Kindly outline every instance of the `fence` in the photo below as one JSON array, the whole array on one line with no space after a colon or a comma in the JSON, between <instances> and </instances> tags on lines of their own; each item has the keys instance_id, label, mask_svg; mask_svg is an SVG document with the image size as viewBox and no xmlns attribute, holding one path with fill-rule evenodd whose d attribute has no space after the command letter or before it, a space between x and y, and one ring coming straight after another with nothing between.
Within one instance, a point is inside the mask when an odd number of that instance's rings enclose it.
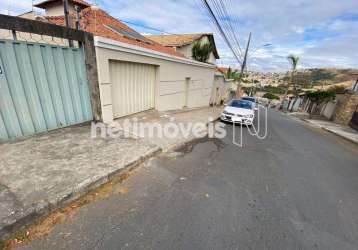
<instances>
[{"instance_id":1,"label":"fence","mask_svg":"<svg viewBox=\"0 0 358 250\"><path fill-rule=\"evenodd\" d=\"M4 15L0 15L0 75L0 140L5 140L46 131L91 120L102 120L94 43L92 35L83 31L71 29L39 21Z\"/></svg>"}]
</instances>

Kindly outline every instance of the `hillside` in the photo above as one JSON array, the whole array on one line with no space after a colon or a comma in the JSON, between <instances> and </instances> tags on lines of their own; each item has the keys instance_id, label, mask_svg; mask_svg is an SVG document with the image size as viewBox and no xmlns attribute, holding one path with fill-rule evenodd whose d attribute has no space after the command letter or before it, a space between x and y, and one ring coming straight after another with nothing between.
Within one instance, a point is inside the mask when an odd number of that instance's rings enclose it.
<instances>
[{"instance_id":1,"label":"hillside","mask_svg":"<svg viewBox=\"0 0 358 250\"><path fill-rule=\"evenodd\" d=\"M358 69L319 69L308 69L303 71L299 71L296 73L295 82L300 85L304 87L309 87L327 85L344 82L350 81L352 82L356 80L358 76ZM283 79L284 82L286 82L290 79L288 73Z\"/></svg>"}]
</instances>

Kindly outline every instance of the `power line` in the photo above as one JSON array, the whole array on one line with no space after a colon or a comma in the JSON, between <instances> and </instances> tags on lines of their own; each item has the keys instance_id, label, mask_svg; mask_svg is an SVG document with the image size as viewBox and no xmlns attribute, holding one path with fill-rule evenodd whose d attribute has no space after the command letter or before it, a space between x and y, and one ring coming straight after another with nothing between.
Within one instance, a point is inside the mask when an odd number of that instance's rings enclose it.
<instances>
[{"instance_id":1,"label":"power line","mask_svg":"<svg viewBox=\"0 0 358 250\"><path fill-rule=\"evenodd\" d=\"M233 26L230 21L231 17L228 13L227 9L225 5L222 1L223 0L219 0L222 6L223 10L224 13L227 18L230 29L232 33L237 46L238 46L238 49L242 57L242 52L238 37L237 36L237 31L234 30Z\"/></svg>"},{"instance_id":2,"label":"power line","mask_svg":"<svg viewBox=\"0 0 358 250\"><path fill-rule=\"evenodd\" d=\"M238 15L233 14L235 15L232 15L232 17L234 21L233 28L234 26L234 30L238 35L239 33L239 27L238 29L239 20L237 16ZM230 0L228 1L230 9L233 10L234 10L234 6L235 6L232 0ZM242 50L241 50L239 41L238 40L238 45L241 52L242 54Z\"/></svg>"},{"instance_id":3,"label":"power line","mask_svg":"<svg viewBox=\"0 0 358 250\"><path fill-rule=\"evenodd\" d=\"M229 15L225 5L223 1L221 0L218 2L215 0L211 0L211 3L212 1L214 9L216 6L218 18L222 23L224 27L223 29L224 29L230 38L233 42L236 42L236 45L233 46L236 50L241 59L242 59L242 53L240 45L236 34L231 23L231 18Z\"/></svg>"},{"instance_id":4,"label":"power line","mask_svg":"<svg viewBox=\"0 0 358 250\"><path fill-rule=\"evenodd\" d=\"M231 41L232 40L233 40L232 34L229 32L228 31L227 23L226 22L224 18L224 14L223 14L219 5L216 1L212 0L211 0L212 6L213 4L212 8L215 10L217 19L222 22L222 26L221 26L225 33ZM233 47L237 53L236 49L233 45Z\"/></svg>"},{"instance_id":5,"label":"power line","mask_svg":"<svg viewBox=\"0 0 358 250\"><path fill-rule=\"evenodd\" d=\"M215 9L217 15L217 19L222 22L222 27L228 37L231 41L235 41L236 39L235 33L230 29L230 24L228 21L228 16L229 15L225 14L225 11L223 7L223 3L220 4L214 0L210 0L213 4L213 9ZM233 47L235 50L240 59L242 60L242 54L235 45Z\"/></svg>"},{"instance_id":6,"label":"power line","mask_svg":"<svg viewBox=\"0 0 358 250\"><path fill-rule=\"evenodd\" d=\"M226 43L234 55L234 56L240 64L242 64L241 59L240 61L239 56L230 42L219 21L218 20L209 4L208 4L207 0L202 0L205 7L208 11L210 15L209 16L209 17L215 24L219 30L219 31L223 38Z\"/></svg>"}]
</instances>

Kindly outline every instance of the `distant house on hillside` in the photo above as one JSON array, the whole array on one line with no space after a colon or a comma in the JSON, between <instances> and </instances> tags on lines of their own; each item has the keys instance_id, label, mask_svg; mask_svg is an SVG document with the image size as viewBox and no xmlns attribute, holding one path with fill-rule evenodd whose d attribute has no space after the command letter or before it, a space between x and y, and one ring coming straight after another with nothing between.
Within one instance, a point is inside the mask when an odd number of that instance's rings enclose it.
<instances>
[{"instance_id":1,"label":"distant house on hillside","mask_svg":"<svg viewBox=\"0 0 358 250\"><path fill-rule=\"evenodd\" d=\"M187 34L165 35L151 35L145 36L148 38L166 47L170 47L183 54L188 58L192 58L193 60L192 53L192 48L196 42L205 43L210 43L214 49L210 55L208 63L216 64L216 59L220 58L216 47L213 34L209 33L202 33L200 34Z\"/></svg>"}]
</instances>

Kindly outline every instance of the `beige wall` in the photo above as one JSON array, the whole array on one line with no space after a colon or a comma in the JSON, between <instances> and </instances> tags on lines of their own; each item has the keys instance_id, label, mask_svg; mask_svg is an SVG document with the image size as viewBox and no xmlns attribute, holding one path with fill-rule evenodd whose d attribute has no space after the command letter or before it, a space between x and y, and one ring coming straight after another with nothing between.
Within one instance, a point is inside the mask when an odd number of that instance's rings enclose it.
<instances>
[{"instance_id":1,"label":"beige wall","mask_svg":"<svg viewBox=\"0 0 358 250\"><path fill-rule=\"evenodd\" d=\"M211 105L221 105L219 104L224 103L228 102L231 83L226 81L223 75L215 75L210 102Z\"/></svg>"},{"instance_id":2,"label":"beige wall","mask_svg":"<svg viewBox=\"0 0 358 250\"><path fill-rule=\"evenodd\" d=\"M155 108L160 111L179 109L185 107L186 93L186 80L189 84L188 89L187 105L189 108L196 107L208 106L212 90L214 80L215 66L196 62L186 59L180 59L156 52L141 48L117 42L112 40L96 37L96 51L101 98L103 118L104 122L110 123L113 119L112 96L112 86L109 69L109 60L125 61L149 64L157 66L157 74L155 104Z\"/></svg>"},{"instance_id":3,"label":"beige wall","mask_svg":"<svg viewBox=\"0 0 358 250\"><path fill-rule=\"evenodd\" d=\"M64 8L62 3L58 4L55 4L50 7L48 7L45 11L46 16L63 16L64 14ZM76 13L74 6L72 3L69 3L68 5L68 9L70 13Z\"/></svg>"}]
</instances>

